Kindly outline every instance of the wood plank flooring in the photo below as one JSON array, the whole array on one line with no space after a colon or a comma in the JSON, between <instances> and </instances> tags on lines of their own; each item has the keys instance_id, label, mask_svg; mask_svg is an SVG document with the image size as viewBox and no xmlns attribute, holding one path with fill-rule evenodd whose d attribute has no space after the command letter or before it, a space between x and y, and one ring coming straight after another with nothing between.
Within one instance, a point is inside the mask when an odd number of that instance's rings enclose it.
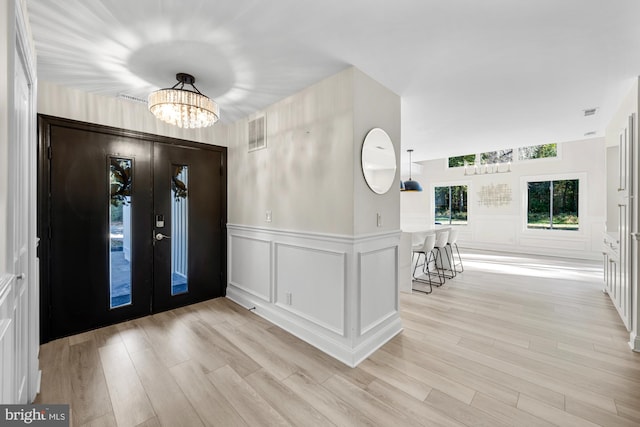
<instances>
[{"instance_id":1,"label":"wood plank flooring","mask_svg":"<svg viewBox=\"0 0 640 427\"><path fill-rule=\"evenodd\" d=\"M73 426L81 426L354 426L640 426L640 354L632 353L627 345L628 335L607 295L602 293L602 273L597 263L509 255L464 252L465 271L430 294L401 294L401 315L405 330L353 370L227 299L217 299L50 342L41 347L42 388L36 403L70 403Z\"/></svg>"}]
</instances>

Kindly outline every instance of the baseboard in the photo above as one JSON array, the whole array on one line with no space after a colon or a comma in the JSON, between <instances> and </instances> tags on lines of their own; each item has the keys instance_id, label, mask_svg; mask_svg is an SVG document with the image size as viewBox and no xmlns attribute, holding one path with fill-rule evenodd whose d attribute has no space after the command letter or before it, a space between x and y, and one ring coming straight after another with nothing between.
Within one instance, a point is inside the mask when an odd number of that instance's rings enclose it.
<instances>
[{"instance_id":1,"label":"baseboard","mask_svg":"<svg viewBox=\"0 0 640 427\"><path fill-rule=\"evenodd\" d=\"M640 336L635 334L636 333L632 332L630 334L630 338L629 345L632 351L636 352L640 352Z\"/></svg>"},{"instance_id":2,"label":"baseboard","mask_svg":"<svg viewBox=\"0 0 640 427\"><path fill-rule=\"evenodd\" d=\"M383 345L403 330L399 315L390 317L387 321L377 327L374 332L365 337L355 349L349 346L349 340L302 318L298 317L287 311L280 309L276 306L255 298L232 286L228 286L226 297L295 336L350 367L355 367Z\"/></svg>"}]
</instances>

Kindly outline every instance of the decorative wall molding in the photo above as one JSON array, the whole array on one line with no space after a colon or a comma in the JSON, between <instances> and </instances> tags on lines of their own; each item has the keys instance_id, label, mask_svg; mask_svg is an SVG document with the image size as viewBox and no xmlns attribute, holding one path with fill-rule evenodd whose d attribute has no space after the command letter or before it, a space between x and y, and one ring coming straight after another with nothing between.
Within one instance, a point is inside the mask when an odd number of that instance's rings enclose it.
<instances>
[{"instance_id":1,"label":"decorative wall molding","mask_svg":"<svg viewBox=\"0 0 640 427\"><path fill-rule=\"evenodd\" d=\"M321 249L288 243L274 242L275 261L274 266L274 293L276 305L311 322L321 326L341 336L346 336L345 325L346 312L345 312L347 273L347 251Z\"/></svg>"},{"instance_id":2,"label":"decorative wall molding","mask_svg":"<svg viewBox=\"0 0 640 427\"><path fill-rule=\"evenodd\" d=\"M0 378L2 378L0 385L0 402L14 402L17 395L15 373L15 361L16 353L15 334L14 285L14 275L7 273L0 275Z\"/></svg>"},{"instance_id":3,"label":"decorative wall molding","mask_svg":"<svg viewBox=\"0 0 640 427\"><path fill-rule=\"evenodd\" d=\"M272 254L271 244L270 240L262 239L253 237L234 235L230 235L228 243L229 263L229 283L267 302L272 302L270 269ZM231 264L231 262L244 262L245 258L251 263L251 268L246 268L246 266L236 266Z\"/></svg>"},{"instance_id":4,"label":"decorative wall molding","mask_svg":"<svg viewBox=\"0 0 640 427\"><path fill-rule=\"evenodd\" d=\"M377 235L349 236L299 232L229 224L228 229L229 279L226 296L346 364L353 367L402 330L398 307L398 247L400 239L399 231L381 233Z\"/></svg>"},{"instance_id":5,"label":"decorative wall molding","mask_svg":"<svg viewBox=\"0 0 640 427\"><path fill-rule=\"evenodd\" d=\"M399 312L398 287L398 247L389 247L366 252L359 252L358 257L359 273L358 288L361 310L358 330L360 335L364 335L368 332L394 315ZM388 282L396 282L395 289L379 286ZM373 306L370 302L376 302L378 306ZM389 265L396 265L394 269L389 268ZM380 278L384 280L375 280Z\"/></svg>"}]
</instances>

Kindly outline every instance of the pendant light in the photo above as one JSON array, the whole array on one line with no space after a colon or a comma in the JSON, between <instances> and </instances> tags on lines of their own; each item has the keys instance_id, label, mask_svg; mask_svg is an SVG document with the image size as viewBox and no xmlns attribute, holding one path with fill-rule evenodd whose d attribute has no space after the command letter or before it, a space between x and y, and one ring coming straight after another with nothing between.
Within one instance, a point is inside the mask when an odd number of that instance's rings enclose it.
<instances>
[{"instance_id":1,"label":"pendant light","mask_svg":"<svg viewBox=\"0 0 640 427\"><path fill-rule=\"evenodd\" d=\"M422 187L417 181L413 181L411 177L411 155L413 151L413 149L408 149L407 151L409 154L409 179L406 181L404 181L404 190L401 191L423 191Z\"/></svg>"}]
</instances>

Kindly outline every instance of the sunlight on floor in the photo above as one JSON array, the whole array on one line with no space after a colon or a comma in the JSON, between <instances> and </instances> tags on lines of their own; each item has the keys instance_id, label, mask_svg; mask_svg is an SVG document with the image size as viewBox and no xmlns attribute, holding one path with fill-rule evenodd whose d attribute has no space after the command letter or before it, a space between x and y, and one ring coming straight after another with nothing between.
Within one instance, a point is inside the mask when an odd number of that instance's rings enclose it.
<instances>
[{"instance_id":1,"label":"sunlight on floor","mask_svg":"<svg viewBox=\"0 0 640 427\"><path fill-rule=\"evenodd\" d=\"M471 268L477 271L543 278L552 278L593 282L602 282L603 275L602 266L598 261L570 260L564 260L560 258L544 258L540 257L532 258L525 256L512 256L506 253L488 252L481 253L477 252L466 251L462 254L465 268Z\"/></svg>"}]
</instances>

